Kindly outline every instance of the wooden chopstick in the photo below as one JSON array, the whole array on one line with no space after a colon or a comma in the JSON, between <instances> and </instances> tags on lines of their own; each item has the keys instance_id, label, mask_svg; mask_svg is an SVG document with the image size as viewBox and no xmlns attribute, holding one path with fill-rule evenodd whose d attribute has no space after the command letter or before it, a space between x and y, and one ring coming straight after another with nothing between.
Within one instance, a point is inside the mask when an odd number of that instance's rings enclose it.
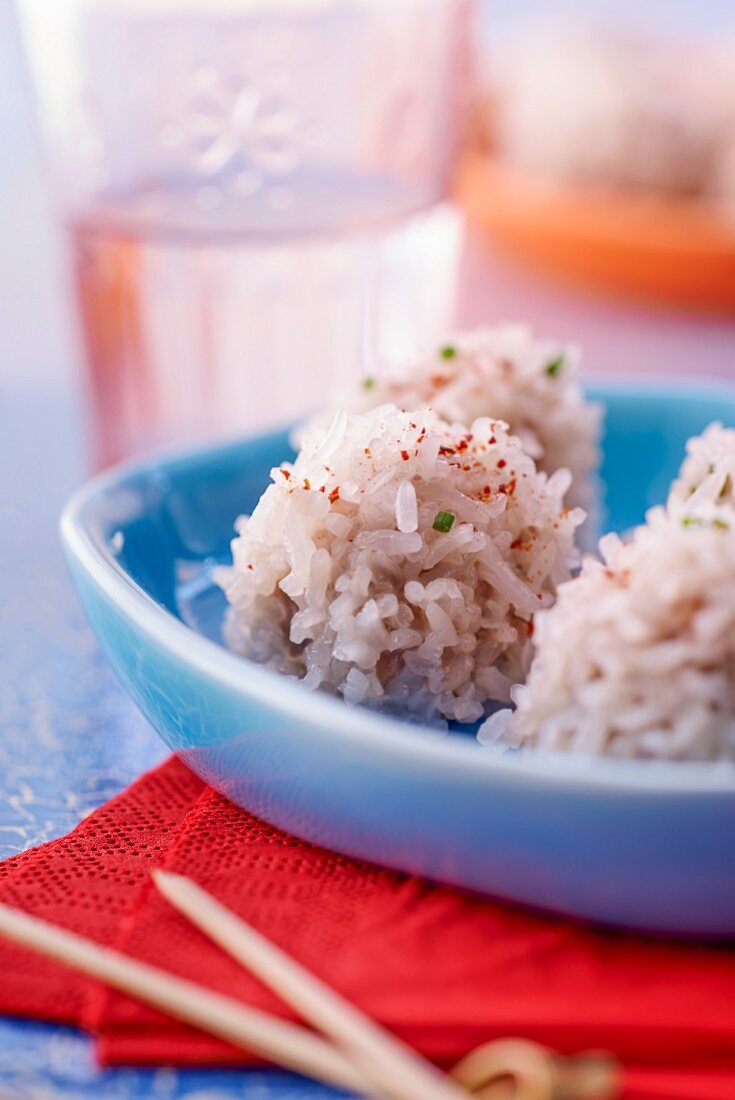
<instances>
[{"instance_id":1,"label":"wooden chopstick","mask_svg":"<svg viewBox=\"0 0 735 1100\"><path fill-rule=\"evenodd\" d=\"M244 1005L240 1002L202 987L27 914L18 909L0 903L0 934L10 940L125 992L181 1021L191 1024L238 1047L289 1069L336 1086L366 1095L376 1095L371 1080L337 1048L307 1029Z\"/></svg>"},{"instance_id":2,"label":"wooden chopstick","mask_svg":"<svg viewBox=\"0 0 735 1100\"><path fill-rule=\"evenodd\" d=\"M366 1057L361 1049L355 1065L344 1053L309 1030L247 1006L238 1001L209 990L6 905L0 904L0 935L95 978L200 1029L281 1066L351 1091L374 1097L399 1096L391 1086L378 1092L374 1085L376 1075L365 1071ZM540 1094L533 1048L541 1053L552 1075L543 1093L571 1097L593 1096L608 1100L618 1095L619 1073L616 1062L609 1055L589 1054L566 1060L522 1039L491 1042L471 1053L456 1067L458 1096L467 1099L468 1093L502 1084L508 1074L516 1081L516 1099L537 1100ZM415 1095L422 1099L428 1095L425 1091ZM209 934L197 919L193 922ZM227 909L227 916L237 920Z\"/></svg>"},{"instance_id":3,"label":"wooden chopstick","mask_svg":"<svg viewBox=\"0 0 735 1100\"><path fill-rule=\"evenodd\" d=\"M190 879L156 869L152 873L156 886L169 902L211 939L255 974L305 1018L340 1044L369 1079L383 1092L397 1100L468 1100L466 1091L347 1001L255 929L238 917Z\"/></svg>"}]
</instances>

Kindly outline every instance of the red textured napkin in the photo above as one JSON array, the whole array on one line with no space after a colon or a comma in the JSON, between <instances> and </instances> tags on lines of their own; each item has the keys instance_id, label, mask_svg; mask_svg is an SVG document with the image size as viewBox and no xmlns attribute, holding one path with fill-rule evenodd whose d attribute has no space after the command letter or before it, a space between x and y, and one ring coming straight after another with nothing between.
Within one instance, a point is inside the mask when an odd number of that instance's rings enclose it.
<instances>
[{"instance_id":1,"label":"red textured napkin","mask_svg":"<svg viewBox=\"0 0 735 1100\"><path fill-rule=\"evenodd\" d=\"M585 929L560 920L535 916L339 857L274 831L202 786L176 761L164 765L89 819L67 839L16 859L0 889L0 898L115 944L140 957L272 1011L285 1011L273 997L170 908L151 886L145 872L153 863L190 875L371 1014L434 1060L450 1062L478 1043L501 1035L520 1034L565 1051L604 1046L618 1054L628 1067L626 1100L732 1100L735 1095L735 951L667 944ZM240 1052L174 1022L122 996L75 980L72 1009L63 969L16 959L14 949L1 947L0 966L13 968L0 994L0 1010L91 1023L99 1033L100 1058L107 1063L229 1064L246 1060ZM46 885L75 874L74 905L65 888L47 893Z\"/></svg>"},{"instance_id":2,"label":"red textured napkin","mask_svg":"<svg viewBox=\"0 0 735 1100\"><path fill-rule=\"evenodd\" d=\"M71 834L0 862L0 900L105 944L111 944L119 933L121 923L161 855L167 849L184 815L193 807L206 786L176 758L171 758L86 818ZM84 977L0 938L0 1013L79 1025L84 1022L91 983Z\"/></svg>"}]
</instances>

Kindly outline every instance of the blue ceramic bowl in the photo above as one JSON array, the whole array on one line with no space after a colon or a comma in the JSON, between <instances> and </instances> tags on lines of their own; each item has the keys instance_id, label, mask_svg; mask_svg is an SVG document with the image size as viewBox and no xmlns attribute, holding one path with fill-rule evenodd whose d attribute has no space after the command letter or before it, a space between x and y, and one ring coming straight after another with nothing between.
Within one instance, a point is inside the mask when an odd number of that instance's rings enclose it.
<instances>
[{"instance_id":1,"label":"blue ceramic bowl","mask_svg":"<svg viewBox=\"0 0 735 1100\"><path fill-rule=\"evenodd\" d=\"M74 496L62 518L63 543L88 619L124 685L167 744L210 784L255 814L303 838L344 853L549 911L634 929L709 937L735 936L735 768L728 765L592 760L555 755L497 758L464 736L445 736L349 707L247 662L223 649L219 631L225 602L210 580L212 565L227 560L235 516L253 507L268 482L269 468L292 454L284 432L116 470L94 481ZM592 391L607 407L604 468L608 528L625 529L642 519L647 507L662 500L682 458L685 440L715 418L735 425L735 388L663 383L609 385Z\"/></svg>"}]
</instances>

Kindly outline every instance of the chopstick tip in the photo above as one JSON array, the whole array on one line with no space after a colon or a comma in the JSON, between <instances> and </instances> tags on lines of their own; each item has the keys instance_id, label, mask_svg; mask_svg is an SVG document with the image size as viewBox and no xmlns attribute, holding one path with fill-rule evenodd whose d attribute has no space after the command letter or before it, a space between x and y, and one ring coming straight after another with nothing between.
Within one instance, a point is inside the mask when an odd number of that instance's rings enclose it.
<instances>
[{"instance_id":1,"label":"chopstick tip","mask_svg":"<svg viewBox=\"0 0 735 1100\"><path fill-rule=\"evenodd\" d=\"M159 868L153 868L150 873L153 881L157 889L166 897L173 896L180 896L183 891L196 885L191 880L179 874L163 870Z\"/></svg>"}]
</instances>

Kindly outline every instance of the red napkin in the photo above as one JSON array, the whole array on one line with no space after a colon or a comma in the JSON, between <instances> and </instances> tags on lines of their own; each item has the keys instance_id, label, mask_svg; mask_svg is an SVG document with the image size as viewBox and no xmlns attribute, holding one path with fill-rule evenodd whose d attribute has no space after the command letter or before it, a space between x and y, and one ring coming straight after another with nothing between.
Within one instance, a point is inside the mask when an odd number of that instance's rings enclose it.
<instances>
[{"instance_id":1,"label":"red napkin","mask_svg":"<svg viewBox=\"0 0 735 1100\"><path fill-rule=\"evenodd\" d=\"M735 1095L735 953L730 950L669 944L586 929L560 920L532 915L340 857L292 839L265 825L210 790L203 790L178 762L169 762L88 820L68 838L16 860L0 890L0 898L114 943L131 953L272 1011L285 1012L282 1005L169 907L146 880L146 868L154 863L191 876L360 1006L432 1059L448 1064L481 1041L518 1033L567 1052L599 1046L615 1051L627 1065L626 1100L731 1100ZM125 997L90 986L79 1016L98 1030L100 1057L106 1063L228 1064L246 1061L240 1052L163 1017ZM0 1010L73 1020L73 1011L58 1012L63 969L39 963L49 995L45 1004L37 970L27 986L28 958L21 967L4 946L0 966L14 968L0 995ZM74 896L88 900L86 911L41 901L39 887L60 870L53 853L57 846L79 877ZM117 836L130 836L129 851L121 852ZM114 914L96 908L112 898ZM125 893L132 909L123 918Z\"/></svg>"},{"instance_id":2,"label":"red napkin","mask_svg":"<svg viewBox=\"0 0 735 1100\"><path fill-rule=\"evenodd\" d=\"M148 878L148 872L166 850L185 813L192 808L206 786L178 760L173 757L81 822L69 835L0 862L0 900L105 944L112 944L133 901ZM0 939L0 1009L2 1013L79 1025L83 1023L91 985L84 977Z\"/></svg>"}]
</instances>

